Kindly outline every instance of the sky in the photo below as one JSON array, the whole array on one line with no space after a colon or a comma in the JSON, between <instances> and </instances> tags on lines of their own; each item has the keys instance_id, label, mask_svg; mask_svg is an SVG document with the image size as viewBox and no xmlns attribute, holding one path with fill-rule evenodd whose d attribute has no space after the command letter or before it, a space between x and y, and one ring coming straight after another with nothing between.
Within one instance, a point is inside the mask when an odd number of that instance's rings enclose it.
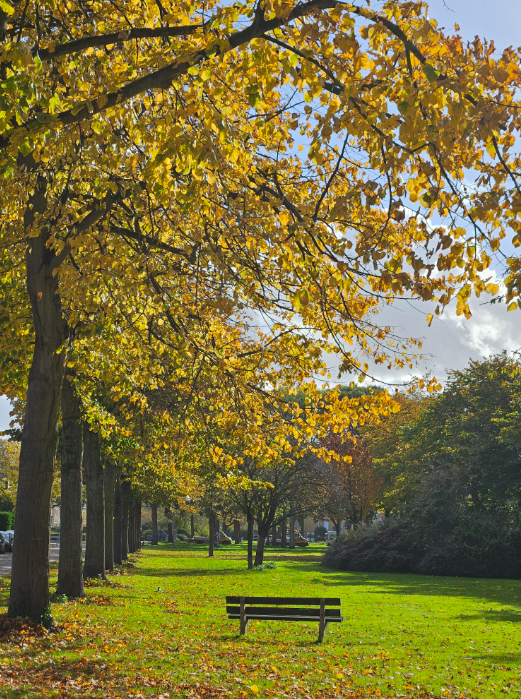
<instances>
[{"instance_id":1,"label":"sky","mask_svg":"<svg viewBox=\"0 0 521 699\"><path fill-rule=\"evenodd\" d=\"M479 300L474 300L471 305L473 315L470 321L457 317L453 308L447 309L441 319L435 318L431 327L427 327L425 316L430 311L425 306L402 304L382 312L380 320L396 327L400 335L408 337L424 338L423 351L426 358L416 367L418 375L430 370L437 378L443 380L447 369L460 369L468 364L469 359L478 359L504 350L513 351L521 348L521 324L518 319L520 311L508 313L501 305L485 305ZM460 27L460 33L464 39L473 39L475 35L494 40L498 53L507 46L521 46L521 0L430 0L430 16L437 20L439 25L450 31L456 22ZM5 397L0 396L0 431L9 428L9 403ZM397 375L380 369L372 371L376 377L387 382L404 381L407 374Z\"/></svg>"}]
</instances>

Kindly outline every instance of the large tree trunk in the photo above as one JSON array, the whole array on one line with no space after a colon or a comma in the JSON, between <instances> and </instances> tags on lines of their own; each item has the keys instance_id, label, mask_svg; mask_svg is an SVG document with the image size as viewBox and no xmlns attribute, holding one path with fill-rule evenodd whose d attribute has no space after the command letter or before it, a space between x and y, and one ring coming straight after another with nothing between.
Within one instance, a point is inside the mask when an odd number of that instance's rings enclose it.
<instances>
[{"instance_id":1,"label":"large tree trunk","mask_svg":"<svg viewBox=\"0 0 521 699\"><path fill-rule=\"evenodd\" d=\"M119 474L116 474L116 478L114 492L114 525L113 530L114 552L114 563L120 565L122 562L122 513L121 490L121 484Z\"/></svg>"},{"instance_id":2,"label":"large tree trunk","mask_svg":"<svg viewBox=\"0 0 521 699\"><path fill-rule=\"evenodd\" d=\"M152 521L152 536L151 545L158 545L158 535L157 512L157 505L152 503L151 507Z\"/></svg>"},{"instance_id":3,"label":"large tree trunk","mask_svg":"<svg viewBox=\"0 0 521 699\"><path fill-rule=\"evenodd\" d=\"M277 526L275 522L274 522L272 526L271 540L271 544L272 546L276 546L277 528Z\"/></svg>"},{"instance_id":4,"label":"large tree trunk","mask_svg":"<svg viewBox=\"0 0 521 699\"><path fill-rule=\"evenodd\" d=\"M81 420L80 402L74 391L71 382L67 376L63 382L61 399L62 417L61 461L60 547L57 593L72 598L80 598L85 596L83 577L82 544L82 468L83 446L83 428Z\"/></svg>"},{"instance_id":5,"label":"large tree trunk","mask_svg":"<svg viewBox=\"0 0 521 699\"><path fill-rule=\"evenodd\" d=\"M291 549L295 549L295 524L294 517L290 517L289 520L289 525L290 529L289 536L290 536L289 547Z\"/></svg>"},{"instance_id":6,"label":"large tree trunk","mask_svg":"<svg viewBox=\"0 0 521 699\"><path fill-rule=\"evenodd\" d=\"M84 462L86 485L87 507L87 534L84 569L84 579L100 576L105 579L105 509L104 486L104 472L101 460L99 436L86 425L84 432Z\"/></svg>"},{"instance_id":7,"label":"large tree trunk","mask_svg":"<svg viewBox=\"0 0 521 699\"><path fill-rule=\"evenodd\" d=\"M131 492L131 486L130 481L124 479L121 483L122 518L121 542L122 561L128 560L129 546L129 526L130 514Z\"/></svg>"},{"instance_id":8,"label":"large tree trunk","mask_svg":"<svg viewBox=\"0 0 521 699\"><path fill-rule=\"evenodd\" d=\"M254 521L253 516L249 515L247 517L247 559L248 569L253 569L253 535Z\"/></svg>"},{"instance_id":9,"label":"large tree trunk","mask_svg":"<svg viewBox=\"0 0 521 699\"><path fill-rule=\"evenodd\" d=\"M195 515L191 514L190 519L190 535L192 539L195 535L195 525L194 516Z\"/></svg>"},{"instance_id":10,"label":"large tree trunk","mask_svg":"<svg viewBox=\"0 0 521 699\"><path fill-rule=\"evenodd\" d=\"M234 529L234 543L236 544L240 544L241 542L241 534L240 521L236 519L233 523Z\"/></svg>"},{"instance_id":11,"label":"large tree trunk","mask_svg":"<svg viewBox=\"0 0 521 699\"><path fill-rule=\"evenodd\" d=\"M59 351L67 337L67 326L64 320L58 290L58 276L52 276L56 260L54 253L47 246L48 232L42 231L36 238L31 236L26 255L27 289L31 305L35 335L32 362L28 378L24 423L21 442L16 512L16 544L13 551L11 582L8 614L12 617L22 616L51 624L52 620L48 617L49 595L49 542L51 499L61 391L66 355L66 351ZM36 216L45 210L47 181L44 176L39 175L24 216L24 229L29 236Z\"/></svg>"},{"instance_id":12,"label":"large tree trunk","mask_svg":"<svg viewBox=\"0 0 521 699\"><path fill-rule=\"evenodd\" d=\"M111 461L107 461L105 465L105 481L104 485L105 503L105 570L112 572L114 569L115 556L114 558L114 496L117 468Z\"/></svg>"}]
</instances>

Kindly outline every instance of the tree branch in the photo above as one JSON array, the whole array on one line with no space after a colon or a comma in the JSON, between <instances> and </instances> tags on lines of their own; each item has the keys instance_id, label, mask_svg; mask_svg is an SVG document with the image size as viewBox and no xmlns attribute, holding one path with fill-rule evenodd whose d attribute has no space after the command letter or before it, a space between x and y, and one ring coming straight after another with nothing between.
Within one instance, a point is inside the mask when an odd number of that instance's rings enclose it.
<instances>
[{"instance_id":1,"label":"tree branch","mask_svg":"<svg viewBox=\"0 0 521 699\"><path fill-rule=\"evenodd\" d=\"M96 48L128 41L135 39L146 38L187 36L192 34L208 25L208 21L203 24L179 26L167 26L152 28L142 27L99 35L83 37L72 41L57 45L52 48L40 48L37 46L33 47L32 52L33 56L36 55L43 61L48 61L60 57L83 51L90 48Z\"/></svg>"}]
</instances>

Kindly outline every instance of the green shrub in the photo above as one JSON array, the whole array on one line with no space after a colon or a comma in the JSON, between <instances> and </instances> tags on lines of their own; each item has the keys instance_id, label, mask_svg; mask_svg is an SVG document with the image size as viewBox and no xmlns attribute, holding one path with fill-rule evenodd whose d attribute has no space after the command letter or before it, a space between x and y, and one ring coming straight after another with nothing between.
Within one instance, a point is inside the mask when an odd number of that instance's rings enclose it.
<instances>
[{"instance_id":1,"label":"green shrub","mask_svg":"<svg viewBox=\"0 0 521 699\"><path fill-rule=\"evenodd\" d=\"M14 521L14 513L6 511L0 511L0 531L5 531L13 529Z\"/></svg>"},{"instance_id":2,"label":"green shrub","mask_svg":"<svg viewBox=\"0 0 521 699\"><path fill-rule=\"evenodd\" d=\"M276 569L276 563L272 561L265 563L259 565L252 568L252 571L261 572L265 570L274 569Z\"/></svg>"},{"instance_id":3,"label":"green shrub","mask_svg":"<svg viewBox=\"0 0 521 699\"><path fill-rule=\"evenodd\" d=\"M428 522L416 513L406 516L388 520L378 525L342 536L329 548L324 557L324 564L334 568L354 571L412 573L468 577L521 578L521 526L511 521L506 511L478 511L470 507L461 506L444 518Z\"/></svg>"}]
</instances>

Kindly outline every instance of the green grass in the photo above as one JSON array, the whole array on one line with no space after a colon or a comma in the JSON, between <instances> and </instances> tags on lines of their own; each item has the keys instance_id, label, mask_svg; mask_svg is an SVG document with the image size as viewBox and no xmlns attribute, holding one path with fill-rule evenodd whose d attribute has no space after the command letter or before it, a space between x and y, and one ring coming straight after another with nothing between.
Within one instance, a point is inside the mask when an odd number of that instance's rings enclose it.
<instances>
[{"instance_id":1,"label":"green grass","mask_svg":"<svg viewBox=\"0 0 521 699\"><path fill-rule=\"evenodd\" d=\"M255 572L246 571L244 545L219 548L214 559L207 559L205 548L180 544L175 552L165 544L153 549L148 545L133 567L112 578L113 586L89 586L87 601L54 604L56 622L66 625L62 632L38 639L29 635L0 644L0 698L31 699L44 696L129 698L134 697L292 697L299 699L341 697L521 697L520 647L521 581L442 578L401 575L342 573L319 566L323 546L312 546L305 550L268 552L267 560L275 560L278 568ZM238 622L226 620L224 599L225 594L308 596L341 596L344 623L329 626L324 645L316 645L318 624L267 622L251 622L247 637L238 637ZM2 605L6 602L7 580L1 579Z\"/></svg>"}]
</instances>

